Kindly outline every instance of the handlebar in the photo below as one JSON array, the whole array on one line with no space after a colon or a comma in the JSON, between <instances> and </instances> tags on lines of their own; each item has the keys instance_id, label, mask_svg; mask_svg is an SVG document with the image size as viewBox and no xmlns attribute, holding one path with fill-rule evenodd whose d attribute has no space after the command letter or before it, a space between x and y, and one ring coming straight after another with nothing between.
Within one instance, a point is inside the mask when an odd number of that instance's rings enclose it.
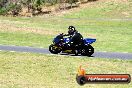
<instances>
[{"instance_id":1,"label":"handlebar","mask_svg":"<svg viewBox=\"0 0 132 88\"><path fill-rule=\"evenodd\" d=\"M69 34L60 33L62 34L59 35L65 36L69 36Z\"/></svg>"}]
</instances>

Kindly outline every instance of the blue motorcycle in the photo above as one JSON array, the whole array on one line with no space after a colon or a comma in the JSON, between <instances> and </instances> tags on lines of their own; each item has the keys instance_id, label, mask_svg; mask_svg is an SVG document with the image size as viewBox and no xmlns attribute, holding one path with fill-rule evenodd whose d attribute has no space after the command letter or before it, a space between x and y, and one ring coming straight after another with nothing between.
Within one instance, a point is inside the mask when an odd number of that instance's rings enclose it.
<instances>
[{"instance_id":1,"label":"blue motorcycle","mask_svg":"<svg viewBox=\"0 0 132 88\"><path fill-rule=\"evenodd\" d=\"M94 48L90 45L96 41L96 39L88 38L84 38L82 43L81 43L77 45L73 48L74 47L69 47L71 48L64 46L67 45L70 40L70 38L63 38L65 37L61 34L57 35L53 40L53 45L52 43L49 47L49 51L53 54L64 53L71 54L75 54L76 55L80 54L84 56L91 56L94 52Z\"/></svg>"}]
</instances>

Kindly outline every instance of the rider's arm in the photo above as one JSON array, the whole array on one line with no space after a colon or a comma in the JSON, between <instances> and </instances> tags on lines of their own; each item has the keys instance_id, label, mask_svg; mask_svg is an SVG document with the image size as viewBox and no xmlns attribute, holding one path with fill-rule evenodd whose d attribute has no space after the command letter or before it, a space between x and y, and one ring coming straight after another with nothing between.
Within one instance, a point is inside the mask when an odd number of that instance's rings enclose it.
<instances>
[{"instance_id":1,"label":"rider's arm","mask_svg":"<svg viewBox=\"0 0 132 88\"><path fill-rule=\"evenodd\" d=\"M71 36L68 34L63 34L63 36Z\"/></svg>"}]
</instances>

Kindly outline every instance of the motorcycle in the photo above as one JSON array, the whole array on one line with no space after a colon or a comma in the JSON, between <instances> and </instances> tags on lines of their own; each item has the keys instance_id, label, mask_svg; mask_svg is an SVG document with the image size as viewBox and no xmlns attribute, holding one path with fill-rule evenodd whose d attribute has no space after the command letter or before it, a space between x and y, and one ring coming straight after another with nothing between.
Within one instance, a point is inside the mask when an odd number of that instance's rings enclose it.
<instances>
[{"instance_id":1,"label":"motorcycle","mask_svg":"<svg viewBox=\"0 0 132 88\"><path fill-rule=\"evenodd\" d=\"M81 43L77 45L76 44L74 48L72 47L68 47L64 45L68 45L68 43L70 40L69 36L68 38L64 38L63 34L60 34L56 36L53 40L53 45L52 43L49 47L49 51L53 54L64 53L71 54L75 54L76 55L81 54L83 56L91 56L94 52L94 48L90 45L96 41L96 39L90 38L84 38L82 42L83 43Z\"/></svg>"}]
</instances>

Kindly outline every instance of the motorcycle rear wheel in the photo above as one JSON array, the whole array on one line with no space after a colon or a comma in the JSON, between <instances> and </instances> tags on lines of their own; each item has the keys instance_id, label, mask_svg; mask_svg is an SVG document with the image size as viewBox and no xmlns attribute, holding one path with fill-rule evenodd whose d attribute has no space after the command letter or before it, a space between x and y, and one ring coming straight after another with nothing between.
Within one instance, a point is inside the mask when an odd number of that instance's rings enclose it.
<instances>
[{"instance_id":1,"label":"motorcycle rear wheel","mask_svg":"<svg viewBox=\"0 0 132 88\"><path fill-rule=\"evenodd\" d=\"M81 51L81 55L85 56L89 56L90 57L94 52L94 48L90 45L86 46L85 45Z\"/></svg>"}]
</instances>

